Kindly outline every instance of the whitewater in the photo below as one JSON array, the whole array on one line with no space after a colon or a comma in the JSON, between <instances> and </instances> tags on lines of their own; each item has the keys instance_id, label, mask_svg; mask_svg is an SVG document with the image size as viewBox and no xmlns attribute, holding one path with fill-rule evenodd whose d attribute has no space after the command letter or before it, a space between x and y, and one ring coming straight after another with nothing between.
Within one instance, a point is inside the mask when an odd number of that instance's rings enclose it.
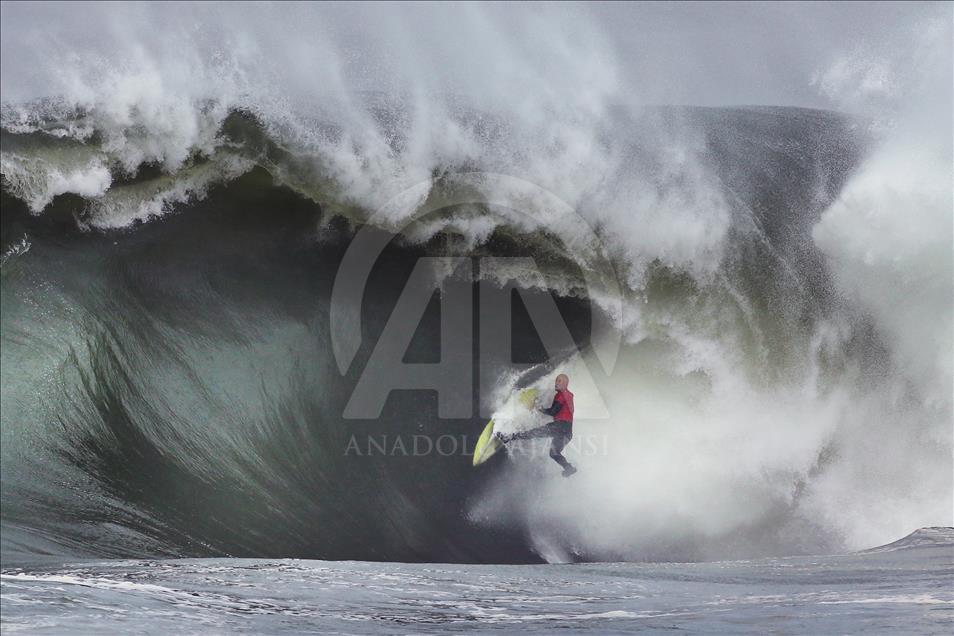
<instances>
[{"instance_id":1,"label":"whitewater","mask_svg":"<svg viewBox=\"0 0 954 636\"><path fill-rule=\"evenodd\" d=\"M876 629L910 621L915 633L931 633L951 621L954 507L954 245L950 4L903 10L882 38L852 38L801 79L812 100L711 101L700 87L659 73L675 51L662 39L636 56L620 43L623 8L451 6L196 5L86 5L64 16L62 7L3 3L0 114L2 225L0 270L3 623L9 628L119 630L149 619L157 629L376 632L484 628L659 629L758 631L778 612L781 630L850 631L877 605ZM478 335L458 366L467 390L449 400L465 415L442 416L445 395L394 390L377 416L353 418L356 391L418 262L450 256L473 264L463 294L476 300L457 322ZM475 471L468 453L490 415L514 428L512 389L551 386L557 373L568 373L577 402L572 480L561 479L538 444L521 444ZM405 351L408 364L448 360L445 306L457 274L434 267L435 290ZM492 333L479 309L495 285L515 293L510 347L480 348ZM552 356L534 325L534 308L551 301L566 328L567 347ZM351 286L355 244L378 249L360 287ZM674 18L649 4L632 14L649 25ZM110 628L97 611L136 606ZM865 553L915 532L923 541Z\"/></svg>"}]
</instances>

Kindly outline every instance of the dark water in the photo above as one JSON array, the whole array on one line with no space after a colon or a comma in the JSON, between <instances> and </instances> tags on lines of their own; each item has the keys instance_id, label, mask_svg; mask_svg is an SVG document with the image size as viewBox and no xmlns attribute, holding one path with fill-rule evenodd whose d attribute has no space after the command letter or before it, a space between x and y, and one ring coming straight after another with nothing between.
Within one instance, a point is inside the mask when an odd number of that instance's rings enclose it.
<instances>
[{"instance_id":1,"label":"dark water","mask_svg":"<svg viewBox=\"0 0 954 636\"><path fill-rule=\"evenodd\" d=\"M328 304L336 269L351 232L339 222L315 235L322 210L283 189L261 185L262 175L252 174L183 213L130 232L79 234L23 216L11 223L30 226L30 251L4 270L4 351L13 366L38 363L37 350L60 358L41 408L51 427L49 436L33 423L7 418L11 429L32 439L4 460L4 557L35 550L34 533L85 553L119 554L272 556L455 561L536 561L517 531L477 529L464 515L467 499L487 487L493 472L474 473L468 456L486 419L438 420L435 395L395 392L378 420L345 420L341 416L357 375L339 375L330 354ZM427 248L393 246L382 255L370 280L365 309L367 337L361 356L367 357L416 260ZM407 354L409 362L426 362L439 356L439 308L435 297ZM515 359L533 364L547 361L526 313L515 314ZM557 299L570 327L584 343L588 327L588 304L577 299ZM414 435L433 442L446 435L445 454L413 455ZM78 489L45 481L51 470ZM6 214L16 215L17 203L7 199ZM408 444L407 453L393 447L398 438ZM53 287L50 297L36 297L36 291ZM253 403L245 412L233 402Z\"/></svg>"}]
</instances>

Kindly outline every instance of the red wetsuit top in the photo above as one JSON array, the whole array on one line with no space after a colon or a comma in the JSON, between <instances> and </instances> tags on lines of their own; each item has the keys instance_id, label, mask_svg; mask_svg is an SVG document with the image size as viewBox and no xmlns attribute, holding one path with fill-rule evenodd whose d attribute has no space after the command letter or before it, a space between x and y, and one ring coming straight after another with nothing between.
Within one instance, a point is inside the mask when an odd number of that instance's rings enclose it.
<instances>
[{"instance_id":1,"label":"red wetsuit top","mask_svg":"<svg viewBox=\"0 0 954 636\"><path fill-rule=\"evenodd\" d=\"M551 411L559 406L558 410L552 415L555 421L559 421L572 423L573 419L574 407L573 394L568 390L557 391L554 397L553 403L550 408Z\"/></svg>"}]
</instances>

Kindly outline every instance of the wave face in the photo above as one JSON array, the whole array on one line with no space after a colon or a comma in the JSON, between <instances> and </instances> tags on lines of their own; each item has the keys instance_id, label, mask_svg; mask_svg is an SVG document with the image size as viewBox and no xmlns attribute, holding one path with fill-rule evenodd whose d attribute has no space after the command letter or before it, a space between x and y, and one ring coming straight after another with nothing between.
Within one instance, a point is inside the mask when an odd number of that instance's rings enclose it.
<instances>
[{"instance_id":1,"label":"wave face","mask_svg":"<svg viewBox=\"0 0 954 636\"><path fill-rule=\"evenodd\" d=\"M950 128L948 82L928 81L950 69L950 21L932 22L916 50L923 76L881 110L853 116L811 109L654 107L634 105L611 46L586 17L543 11L518 38L507 23L474 7L439 72L391 21L367 26L389 52L372 85L387 76L403 90L367 90L347 27L337 32L316 8L284 7L288 15L266 21L268 7L194 8L176 17L155 6L125 7L104 20L99 5L82 18L83 37L66 28L29 76L5 65L0 128L2 184L2 475L4 560L71 556L251 556L418 561L689 560L862 548L883 543L917 527L952 523L952 373L951 138L924 121ZM553 478L549 463L513 453L476 472L465 453L487 418L440 419L437 398L426 392L394 391L378 419L348 420L344 411L402 290L420 256L531 256L543 278L501 266L480 275L514 282L530 299L552 296L580 352L549 359L525 310L514 313L512 353L535 371L523 376L508 359L474 361L480 411L498 411L512 385L549 384L557 371L574 377L580 445L569 450L581 471L569 482ZM356 363L342 373L337 365L331 308L335 277L356 234L366 231L398 235L385 247L364 288ZM407 352L408 362L441 360L441 311L432 301ZM595 323L609 317L619 348L614 369L597 373L590 353L599 347ZM832 95L865 73L851 57L817 80ZM25 9L4 5L4 47L31 46L7 29ZM469 70L463 86L441 74L456 65ZM416 452L440 437L454 452ZM245 23L275 24L240 39ZM151 25L160 17L169 25L158 38ZM483 53L480 65L461 51Z\"/></svg>"},{"instance_id":2,"label":"wave face","mask_svg":"<svg viewBox=\"0 0 954 636\"><path fill-rule=\"evenodd\" d=\"M888 544L868 549L862 552L869 553L894 552L904 550L929 548L954 548L954 528L948 527L920 528L907 536Z\"/></svg>"}]
</instances>

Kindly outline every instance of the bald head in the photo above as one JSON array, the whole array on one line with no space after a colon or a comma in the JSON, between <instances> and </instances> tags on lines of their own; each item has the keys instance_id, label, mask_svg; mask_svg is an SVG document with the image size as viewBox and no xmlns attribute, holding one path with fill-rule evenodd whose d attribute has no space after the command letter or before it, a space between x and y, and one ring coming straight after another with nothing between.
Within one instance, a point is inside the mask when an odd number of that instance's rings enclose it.
<instances>
[{"instance_id":1,"label":"bald head","mask_svg":"<svg viewBox=\"0 0 954 636\"><path fill-rule=\"evenodd\" d=\"M564 374L561 374L556 377L555 382L555 386L556 390L566 390L568 386L569 380L568 376Z\"/></svg>"}]
</instances>

